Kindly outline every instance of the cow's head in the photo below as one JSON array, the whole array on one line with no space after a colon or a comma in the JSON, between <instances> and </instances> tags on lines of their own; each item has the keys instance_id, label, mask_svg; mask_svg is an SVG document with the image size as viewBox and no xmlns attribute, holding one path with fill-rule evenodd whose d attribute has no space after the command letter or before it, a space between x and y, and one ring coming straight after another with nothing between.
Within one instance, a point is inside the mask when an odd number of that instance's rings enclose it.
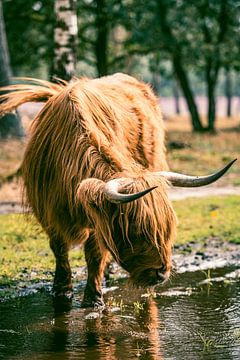
<instances>
[{"instance_id":1,"label":"cow's head","mask_svg":"<svg viewBox=\"0 0 240 360\"><path fill-rule=\"evenodd\" d=\"M79 186L78 195L89 219L91 228L95 229L96 239L100 248L108 249L119 264L130 273L130 277L135 285L150 286L165 282L169 277L171 269L171 254L172 242L175 232L176 218L167 194L167 181L175 186L188 187L194 187L206 185L215 181L225 173L235 160L221 170L211 175L202 177L188 176L170 172L161 172L151 173L151 176L138 178L118 178L106 182L96 179L86 179Z\"/></svg>"}]
</instances>

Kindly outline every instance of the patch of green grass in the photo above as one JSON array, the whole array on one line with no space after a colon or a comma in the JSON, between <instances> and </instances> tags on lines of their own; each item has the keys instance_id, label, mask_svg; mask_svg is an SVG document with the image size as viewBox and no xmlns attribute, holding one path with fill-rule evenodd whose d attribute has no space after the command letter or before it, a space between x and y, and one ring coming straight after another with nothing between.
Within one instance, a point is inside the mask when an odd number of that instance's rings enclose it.
<instances>
[{"instance_id":1,"label":"patch of green grass","mask_svg":"<svg viewBox=\"0 0 240 360\"><path fill-rule=\"evenodd\" d=\"M0 215L0 284L11 285L12 281L26 280L36 281L40 279L51 279L52 277L51 271L54 271L55 267L55 260L49 245L48 237L36 221L33 216L26 217L26 216L19 214L12 214L8 215ZM77 249L70 252L71 262L72 268L83 264L83 254L82 250Z\"/></svg>"},{"instance_id":2,"label":"patch of green grass","mask_svg":"<svg viewBox=\"0 0 240 360\"><path fill-rule=\"evenodd\" d=\"M134 311L138 313L139 312L142 310L144 310L144 304L138 301L137 301L133 303L134 309Z\"/></svg>"},{"instance_id":3,"label":"patch of green grass","mask_svg":"<svg viewBox=\"0 0 240 360\"><path fill-rule=\"evenodd\" d=\"M212 197L197 199L188 199L181 201L174 202L174 207L179 218L178 233L176 243L181 244L185 244L192 241L197 242L217 237L220 241L234 242L232 243L240 244L240 224L239 220L240 208L240 196L224 196L222 197Z\"/></svg>"},{"instance_id":4,"label":"patch of green grass","mask_svg":"<svg viewBox=\"0 0 240 360\"><path fill-rule=\"evenodd\" d=\"M121 298L120 300L118 299L119 300L112 298L114 297L110 297L107 302L107 306L112 308L116 307L120 309L121 312L123 312L126 306Z\"/></svg>"},{"instance_id":5,"label":"patch of green grass","mask_svg":"<svg viewBox=\"0 0 240 360\"><path fill-rule=\"evenodd\" d=\"M205 334L201 332L197 332L197 334L199 337L203 345L203 351L206 352L210 352L213 347L215 347L215 345L214 340L211 339L206 336Z\"/></svg>"}]
</instances>

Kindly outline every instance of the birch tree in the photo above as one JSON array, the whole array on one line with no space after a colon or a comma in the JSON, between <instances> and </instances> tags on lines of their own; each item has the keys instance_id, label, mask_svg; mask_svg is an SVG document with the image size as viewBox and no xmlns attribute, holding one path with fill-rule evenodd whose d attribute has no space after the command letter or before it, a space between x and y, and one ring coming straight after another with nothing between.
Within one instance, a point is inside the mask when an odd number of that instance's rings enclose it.
<instances>
[{"instance_id":1,"label":"birch tree","mask_svg":"<svg viewBox=\"0 0 240 360\"><path fill-rule=\"evenodd\" d=\"M4 86L9 85L12 75L9 56L7 40L6 36L4 19L3 17L2 0L0 0L0 50L1 48L0 55L0 86ZM10 113L12 114L7 114L0 119L0 137L1 139L13 137L20 137L20 138L24 136L23 128L22 128L20 119L18 113Z\"/></svg>"},{"instance_id":2,"label":"birch tree","mask_svg":"<svg viewBox=\"0 0 240 360\"><path fill-rule=\"evenodd\" d=\"M76 0L55 0L54 5L54 9L56 20L56 24L54 30L54 56L53 73L53 77L57 77L66 80L71 80L75 74L76 60L76 51L78 31L77 21L76 6Z\"/></svg>"}]
</instances>

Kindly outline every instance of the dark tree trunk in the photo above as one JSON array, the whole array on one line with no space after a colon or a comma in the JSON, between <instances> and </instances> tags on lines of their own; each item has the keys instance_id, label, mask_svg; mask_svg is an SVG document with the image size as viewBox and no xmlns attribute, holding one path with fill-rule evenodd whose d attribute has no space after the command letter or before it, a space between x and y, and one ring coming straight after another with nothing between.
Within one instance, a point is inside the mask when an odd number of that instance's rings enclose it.
<instances>
[{"instance_id":1,"label":"dark tree trunk","mask_svg":"<svg viewBox=\"0 0 240 360\"><path fill-rule=\"evenodd\" d=\"M208 129L210 132L214 132L215 130L215 125L216 112L216 108L215 89L215 85L214 83L210 81L208 84Z\"/></svg>"},{"instance_id":2,"label":"dark tree trunk","mask_svg":"<svg viewBox=\"0 0 240 360\"><path fill-rule=\"evenodd\" d=\"M173 84L173 93L175 104L175 110L177 114L180 114L180 110L179 95L179 91L177 82L174 81Z\"/></svg>"},{"instance_id":3,"label":"dark tree trunk","mask_svg":"<svg viewBox=\"0 0 240 360\"><path fill-rule=\"evenodd\" d=\"M172 57L173 69L176 75L178 82L181 87L182 92L186 100L189 111L191 115L192 125L194 131L199 132L203 131L204 129L201 123L197 107L195 101L194 96L191 89L188 78L181 59L181 49L172 31L172 27L168 20L167 16L168 8L168 2L165 0L159 0L158 3L159 19L160 19L159 23L162 32L165 39L165 47L171 56Z\"/></svg>"},{"instance_id":4,"label":"dark tree trunk","mask_svg":"<svg viewBox=\"0 0 240 360\"><path fill-rule=\"evenodd\" d=\"M200 15L203 21L203 32L206 44L210 48L214 49L210 52L206 52L206 81L207 85L208 105L208 125L207 130L211 132L215 132L216 106L216 95L215 95L218 78L219 70L221 65L220 60L220 51L222 44L224 41L228 26L229 23L227 19L228 15L228 1L224 0L220 0L221 7L220 12L218 16L218 23L219 29L216 41L213 41L213 34L208 25L206 20L207 16L207 8L203 2L200 8Z\"/></svg>"},{"instance_id":5,"label":"dark tree trunk","mask_svg":"<svg viewBox=\"0 0 240 360\"><path fill-rule=\"evenodd\" d=\"M66 80L70 80L74 77L75 73L76 61L76 52L78 29L77 23L76 4L76 0L55 0L54 6L54 10L56 18L56 24L54 30L54 61L53 66L52 77L55 77Z\"/></svg>"},{"instance_id":6,"label":"dark tree trunk","mask_svg":"<svg viewBox=\"0 0 240 360\"><path fill-rule=\"evenodd\" d=\"M151 85L155 93L155 94L159 94L159 93L160 77L158 73L154 71L153 70L152 75Z\"/></svg>"},{"instance_id":7,"label":"dark tree trunk","mask_svg":"<svg viewBox=\"0 0 240 360\"><path fill-rule=\"evenodd\" d=\"M190 87L188 78L186 72L185 72L183 67L179 56L174 56L173 59L173 65L174 71L178 80L185 98L188 106L189 111L191 115L192 121L193 130L197 132L202 132L204 129L201 123L201 122L198 111L192 91Z\"/></svg>"},{"instance_id":8,"label":"dark tree trunk","mask_svg":"<svg viewBox=\"0 0 240 360\"><path fill-rule=\"evenodd\" d=\"M226 68L225 75L225 94L227 101L227 109L226 113L227 117L231 117L232 113L232 87L231 74L228 68Z\"/></svg>"},{"instance_id":9,"label":"dark tree trunk","mask_svg":"<svg viewBox=\"0 0 240 360\"><path fill-rule=\"evenodd\" d=\"M108 17L105 0L96 0L96 18L95 22L96 26L96 33L97 31L96 38L95 47L96 63L99 77L103 76L108 74L108 42L109 34Z\"/></svg>"},{"instance_id":10,"label":"dark tree trunk","mask_svg":"<svg viewBox=\"0 0 240 360\"><path fill-rule=\"evenodd\" d=\"M1 48L0 55L0 86L5 86L10 84L10 79L12 75L10 65L9 55L6 35L5 30L5 25L3 15L2 0L0 0L0 50ZM13 113L7 114L0 119L0 138L3 139L14 137L20 138L24 137L24 132L22 127L20 118L17 112Z\"/></svg>"},{"instance_id":11,"label":"dark tree trunk","mask_svg":"<svg viewBox=\"0 0 240 360\"><path fill-rule=\"evenodd\" d=\"M216 97L215 93L216 91L216 87L219 69L218 63L213 62L211 58L210 57L207 61L206 72L207 93L208 101L208 125L207 130L210 132L215 132L216 108Z\"/></svg>"}]
</instances>

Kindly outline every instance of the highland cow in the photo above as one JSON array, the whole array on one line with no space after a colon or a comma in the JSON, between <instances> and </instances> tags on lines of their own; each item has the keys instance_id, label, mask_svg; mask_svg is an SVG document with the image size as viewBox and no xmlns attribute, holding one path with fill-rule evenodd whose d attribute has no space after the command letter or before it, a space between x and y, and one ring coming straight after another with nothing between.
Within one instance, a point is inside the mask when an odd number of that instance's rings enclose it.
<instances>
[{"instance_id":1,"label":"highland cow","mask_svg":"<svg viewBox=\"0 0 240 360\"><path fill-rule=\"evenodd\" d=\"M69 83L61 82L57 84L34 79L23 79L29 84L12 85L4 89L8 92L1 97L0 115L9 111L28 101L46 102L42 109L34 119L21 168L27 201L36 217L49 236L51 248L56 258L56 268L53 289L56 297L72 297L71 271L68 256L69 249L76 244L84 244L85 254L88 270L88 277L82 306L103 306L101 287L105 268L112 257L128 272L133 283L140 286L150 286L167 280L171 270L171 253L172 243L175 235L176 217L168 196L168 187L170 183L176 186L201 186L211 183L223 175L232 163L213 175L202 177L192 177L169 172L165 154L164 135L164 126L158 101L149 86L127 75L116 74L96 79L83 78Z\"/></svg>"}]
</instances>

